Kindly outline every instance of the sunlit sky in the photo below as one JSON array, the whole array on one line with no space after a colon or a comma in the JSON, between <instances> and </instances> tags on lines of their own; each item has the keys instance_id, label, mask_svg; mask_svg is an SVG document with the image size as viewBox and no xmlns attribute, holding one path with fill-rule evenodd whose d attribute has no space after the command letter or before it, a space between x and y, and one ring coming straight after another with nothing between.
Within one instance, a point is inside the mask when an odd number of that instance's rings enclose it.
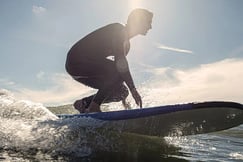
<instances>
[{"instance_id":1,"label":"sunlit sky","mask_svg":"<svg viewBox=\"0 0 243 162\"><path fill-rule=\"evenodd\" d=\"M243 102L243 20L243 1L239 0L232 1L228 0L136 0L31 0L0 0L0 69L0 88L9 90L20 98L42 103L46 105L70 103L74 100L94 91L72 80L65 71L64 67L66 55L70 47L78 40L90 32L107 24L117 22L124 24L130 11L135 8L146 8L154 13L152 28L146 36L138 36L131 40L131 49L128 57L129 65L135 81L143 96L147 96L146 100L153 100L155 96L159 96L162 104L184 102L189 102L205 100L226 100Z\"/></svg>"}]
</instances>

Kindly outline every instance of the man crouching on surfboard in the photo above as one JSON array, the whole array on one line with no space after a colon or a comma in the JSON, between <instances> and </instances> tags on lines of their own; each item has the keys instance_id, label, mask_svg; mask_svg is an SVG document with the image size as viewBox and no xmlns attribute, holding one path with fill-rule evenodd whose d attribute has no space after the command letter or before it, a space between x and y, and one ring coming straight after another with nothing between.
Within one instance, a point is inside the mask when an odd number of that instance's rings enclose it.
<instances>
[{"instance_id":1,"label":"man crouching on surfboard","mask_svg":"<svg viewBox=\"0 0 243 162\"><path fill-rule=\"evenodd\" d=\"M126 57L130 48L130 44L129 40L135 36L140 35L147 35L148 30L152 28L151 23L152 23L153 13L144 9L134 9L128 17L127 24L123 25L118 23L113 23L98 29L84 37L72 46L68 53L66 63L66 70L76 81L93 88L98 89L97 93L88 97L75 101L74 106L80 113L89 112L100 112L100 105L103 103L115 102L122 101L123 105L127 105L126 100L129 93L127 86L128 87L137 105L142 106L142 100L140 95L136 89L131 75ZM108 59L109 56L114 56L114 60ZM124 82L126 83L127 87L125 85Z\"/></svg>"}]
</instances>

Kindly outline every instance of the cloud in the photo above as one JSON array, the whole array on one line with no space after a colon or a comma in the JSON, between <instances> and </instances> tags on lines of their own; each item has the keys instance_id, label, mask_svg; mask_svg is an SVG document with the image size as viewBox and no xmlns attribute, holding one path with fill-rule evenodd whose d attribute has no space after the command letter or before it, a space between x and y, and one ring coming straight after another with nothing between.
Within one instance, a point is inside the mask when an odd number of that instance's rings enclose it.
<instances>
[{"instance_id":1,"label":"cloud","mask_svg":"<svg viewBox=\"0 0 243 162\"><path fill-rule=\"evenodd\" d=\"M202 65L196 68L185 70L166 68L156 68L150 71L154 75L153 79L142 88L145 97L144 98L145 101L150 107L152 102L154 105L169 104L190 102L222 100L227 101L243 102L243 90L242 92L243 84L243 73L242 69L243 65L243 60L231 59L227 59L221 61L209 64Z\"/></svg>"},{"instance_id":2,"label":"cloud","mask_svg":"<svg viewBox=\"0 0 243 162\"><path fill-rule=\"evenodd\" d=\"M15 82L11 81L8 79L4 78L0 78L0 86L11 86L15 85Z\"/></svg>"},{"instance_id":3,"label":"cloud","mask_svg":"<svg viewBox=\"0 0 243 162\"><path fill-rule=\"evenodd\" d=\"M39 79L43 79L45 75L45 72L41 71L35 75L37 76L36 77Z\"/></svg>"},{"instance_id":4,"label":"cloud","mask_svg":"<svg viewBox=\"0 0 243 162\"><path fill-rule=\"evenodd\" d=\"M158 48L171 51L182 53L193 54L193 51L188 50L184 49L177 48L168 46L161 44L156 43L157 48Z\"/></svg>"},{"instance_id":5,"label":"cloud","mask_svg":"<svg viewBox=\"0 0 243 162\"><path fill-rule=\"evenodd\" d=\"M46 12L46 8L39 6L34 5L33 7L32 5L32 12L37 15L42 14Z\"/></svg>"},{"instance_id":6,"label":"cloud","mask_svg":"<svg viewBox=\"0 0 243 162\"><path fill-rule=\"evenodd\" d=\"M29 88L18 86L18 89L13 92L16 97L20 99L30 100L32 101L41 103L45 105L60 105L70 103L74 101L75 99L79 99L85 96L85 95L89 95L93 90L81 84L74 80L69 76L65 74L59 73L48 76L45 73L45 78L41 78L46 80L43 81L50 82L54 85L46 89L39 89L37 90ZM43 74L41 71L39 74Z\"/></svg>"},{"instance_id":7,"label":"cloud","mask_svg":"<svg viewBox=\"0 0 243 162\"><path fill-rule=\"evenodd\" d=\"M205 101L234 101L243 103L243 93L242 89L243 77L243 59L226 59L221 61L208 64L201 65L197 67L185 70L167 67L161 68L150 67L145 70L151 74L151 78L139 86L137 84L138 90L143 97L143 106L150 106L170 104ZM12 86L17 88L13 93L18 98L32 101L42 103L45 105L59 105L71 103L75 100L94 93L96 91L75 81L69 76L66 74L59 73L57 74L49 75L45 74L45 77L41 80L54 84L47 89L35 89L18 86ZM134 102L131 96L128 96L132 103ZM0 83L4 81L0 81Z\"/></svg>"}]
</instances>

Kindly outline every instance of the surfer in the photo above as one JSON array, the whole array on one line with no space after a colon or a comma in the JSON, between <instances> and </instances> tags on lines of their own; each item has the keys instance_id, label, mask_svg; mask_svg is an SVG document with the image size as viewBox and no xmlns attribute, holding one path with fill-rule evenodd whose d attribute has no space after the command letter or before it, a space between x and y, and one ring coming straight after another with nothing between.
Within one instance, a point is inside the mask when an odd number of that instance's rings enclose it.
<instances>
[{"instance_id":1,"label":"surfer","mask_svg":"<svg viewBox=\"0 0 243 162\"><path fill-rule=\"evenodd\" d=\"M100 105L103 103L115 102L122 101L125 108L128 105L126 99L129 93L128 89L129 89L137 105L142 108L142 99L135 86L129 68L128 62L126 58L130 48L130 44L129 40L135 36L140 35L147 35L148 30L152 28L151 23L152 23L153 13L145 9L134 9L129 15L125 26L119 23L115 23L102 27L87 35L72 46L67 55L66 64L66 71L71 75L73 79L87 86L98 89L97 93L74 102L73 106L81 113L86 112L100 112Z\"/></svg>"}]
</instances>

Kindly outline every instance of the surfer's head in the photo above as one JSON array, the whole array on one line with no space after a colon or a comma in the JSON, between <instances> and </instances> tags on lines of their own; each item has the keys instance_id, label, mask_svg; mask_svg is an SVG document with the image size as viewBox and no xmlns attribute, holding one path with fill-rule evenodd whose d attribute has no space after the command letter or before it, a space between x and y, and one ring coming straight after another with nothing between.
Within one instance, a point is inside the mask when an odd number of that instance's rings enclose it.
<instances>
[{"instance_id":1,"label":"surfer's head","mask_svg":"<svg viewBox=\"0 0 243 162\"><path fill-rule=\"evenodd\" d=\"M145 34L149 31L148 30L152 28L152 23L153 13L145 9L138 8L136 9L135 9L129 14L127 22L127 27L131 30L137 34L147 35Z\"/></svg>"}]
</instances>

